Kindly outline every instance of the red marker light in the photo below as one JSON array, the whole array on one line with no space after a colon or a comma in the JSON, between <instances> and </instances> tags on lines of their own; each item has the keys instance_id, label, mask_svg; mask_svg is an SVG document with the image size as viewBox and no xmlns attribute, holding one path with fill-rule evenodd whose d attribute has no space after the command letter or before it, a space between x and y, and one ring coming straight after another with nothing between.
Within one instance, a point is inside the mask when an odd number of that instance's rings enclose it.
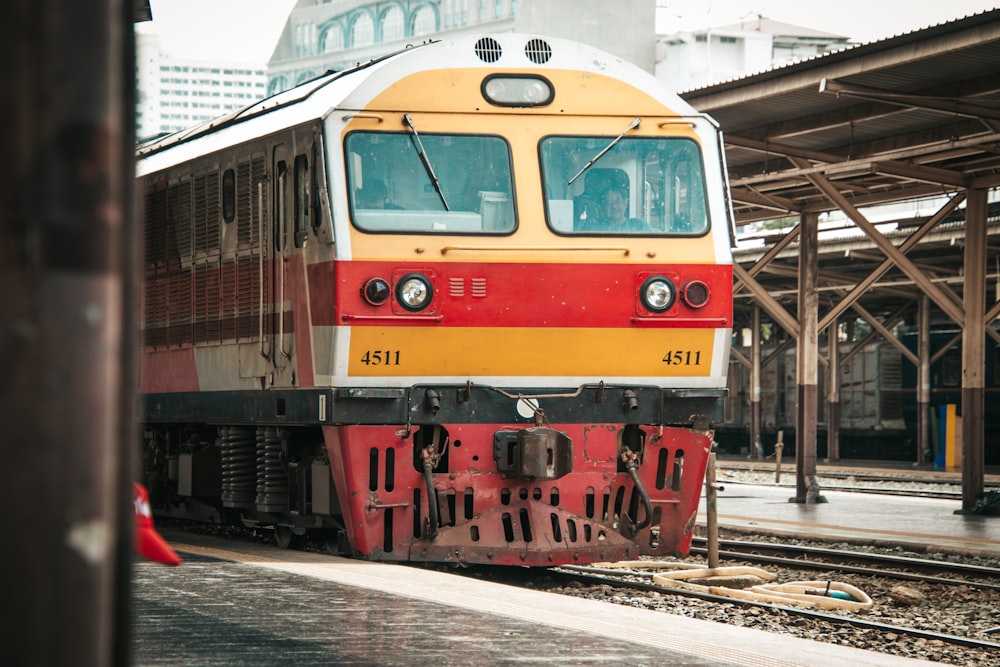
<instances>
[{"instance_id":1,"label":"red marker light","mask_svg":"<svg viewBox=\"0 0 1000 667\"><path fill-rule=\"evenodd\" d=\"M710 292L707 284L700 280L692 280L684 285L682 292L682 298L687 305L693 308L700 308L704 306L708 303L710 296Z\"/></svg>"}]
</instances>

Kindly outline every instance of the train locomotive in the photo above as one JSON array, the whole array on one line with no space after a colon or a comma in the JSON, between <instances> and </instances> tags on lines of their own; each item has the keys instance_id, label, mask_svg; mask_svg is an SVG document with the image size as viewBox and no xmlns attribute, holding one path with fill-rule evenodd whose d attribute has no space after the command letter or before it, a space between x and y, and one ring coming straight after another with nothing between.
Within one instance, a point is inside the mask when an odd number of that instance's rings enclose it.
<instances>
[{"instance_id":1,"label":"train locomotive","mask_svg":"<svg viewBox=\"0 0 1000 667\"><path fill-rule=\"evenodd\" d=\"M732 230L719 128L637 67L590 47L558 39L505 33L429 42L338 72L330 72L225 117L139 146L136 172L146 236L140 301L142 472L156 514L272 529L279 545L290 546L309 533L341 553L373 560L548 566L688 551L715 424L722 419L732 326Z\"/></svg>"}]
</instances>

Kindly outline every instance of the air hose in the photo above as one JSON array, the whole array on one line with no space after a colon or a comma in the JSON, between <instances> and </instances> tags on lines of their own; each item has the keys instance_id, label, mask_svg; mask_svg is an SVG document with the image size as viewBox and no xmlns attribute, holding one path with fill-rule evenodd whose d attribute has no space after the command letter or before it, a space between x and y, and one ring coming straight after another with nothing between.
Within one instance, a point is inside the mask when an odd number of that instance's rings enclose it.
<instances>
[{"instance_id":1,"label":"air hose","mask_svg":"<svg viewBox=\"0 0 1000 667\"><path fill-rule=\"evenodd\" d=\"M644 520L636 524L633 529L636 532L649 526L652 520L653 511L650 499L639 478L638 471L638 455L630 450L626 449L621 455L626 465L626 470L641 498L645 511L645 516Z\"/></svg>"}]
</instances>

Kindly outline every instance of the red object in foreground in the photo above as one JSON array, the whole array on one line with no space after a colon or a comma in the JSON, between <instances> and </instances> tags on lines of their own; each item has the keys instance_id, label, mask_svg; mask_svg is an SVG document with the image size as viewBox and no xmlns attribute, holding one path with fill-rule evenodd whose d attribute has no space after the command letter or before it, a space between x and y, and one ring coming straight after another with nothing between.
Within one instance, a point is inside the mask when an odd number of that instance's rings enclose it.
<instances>
[{"instance_id":1,"label":"red object in foreground","mask_svg":"<svg viewBox=\"0 0 1000 667\"><path fill-rule=\"evenodd\" d=\"M138 553L149 560L169 565L178 565L183 561L156 530L152 520L148 492L142 485L136 482L134 488L135 538L135 548Z\"/></svg>"}]
</instances>

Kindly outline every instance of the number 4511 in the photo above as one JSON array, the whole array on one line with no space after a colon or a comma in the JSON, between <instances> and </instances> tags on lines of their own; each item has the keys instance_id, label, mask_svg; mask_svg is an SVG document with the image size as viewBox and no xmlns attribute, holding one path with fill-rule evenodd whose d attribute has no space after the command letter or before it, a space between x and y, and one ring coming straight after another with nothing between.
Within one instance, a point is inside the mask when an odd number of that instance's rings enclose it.
<instances>
[{"instance_id":1,"label":"number 4511","mask_svg":"<svg viewBox=\"0 0 1000 667\"><path fill-rule=\"evenodd\" d=\"M699 365L700 361L701 351L681 350L673 350L666 353L662 360L666 365Z\"/></svg>"},{"instance_id":2,"label":"number 4511","mask_svg":"<svg viewBox=\"0 0 1000 667\"><path fill-rule=\"evenodd\" d=\"M360 360L362 364L375 366L384 365L399 365L400 361L400 350L367 350Z\"/></svg>"}]
</instances>

